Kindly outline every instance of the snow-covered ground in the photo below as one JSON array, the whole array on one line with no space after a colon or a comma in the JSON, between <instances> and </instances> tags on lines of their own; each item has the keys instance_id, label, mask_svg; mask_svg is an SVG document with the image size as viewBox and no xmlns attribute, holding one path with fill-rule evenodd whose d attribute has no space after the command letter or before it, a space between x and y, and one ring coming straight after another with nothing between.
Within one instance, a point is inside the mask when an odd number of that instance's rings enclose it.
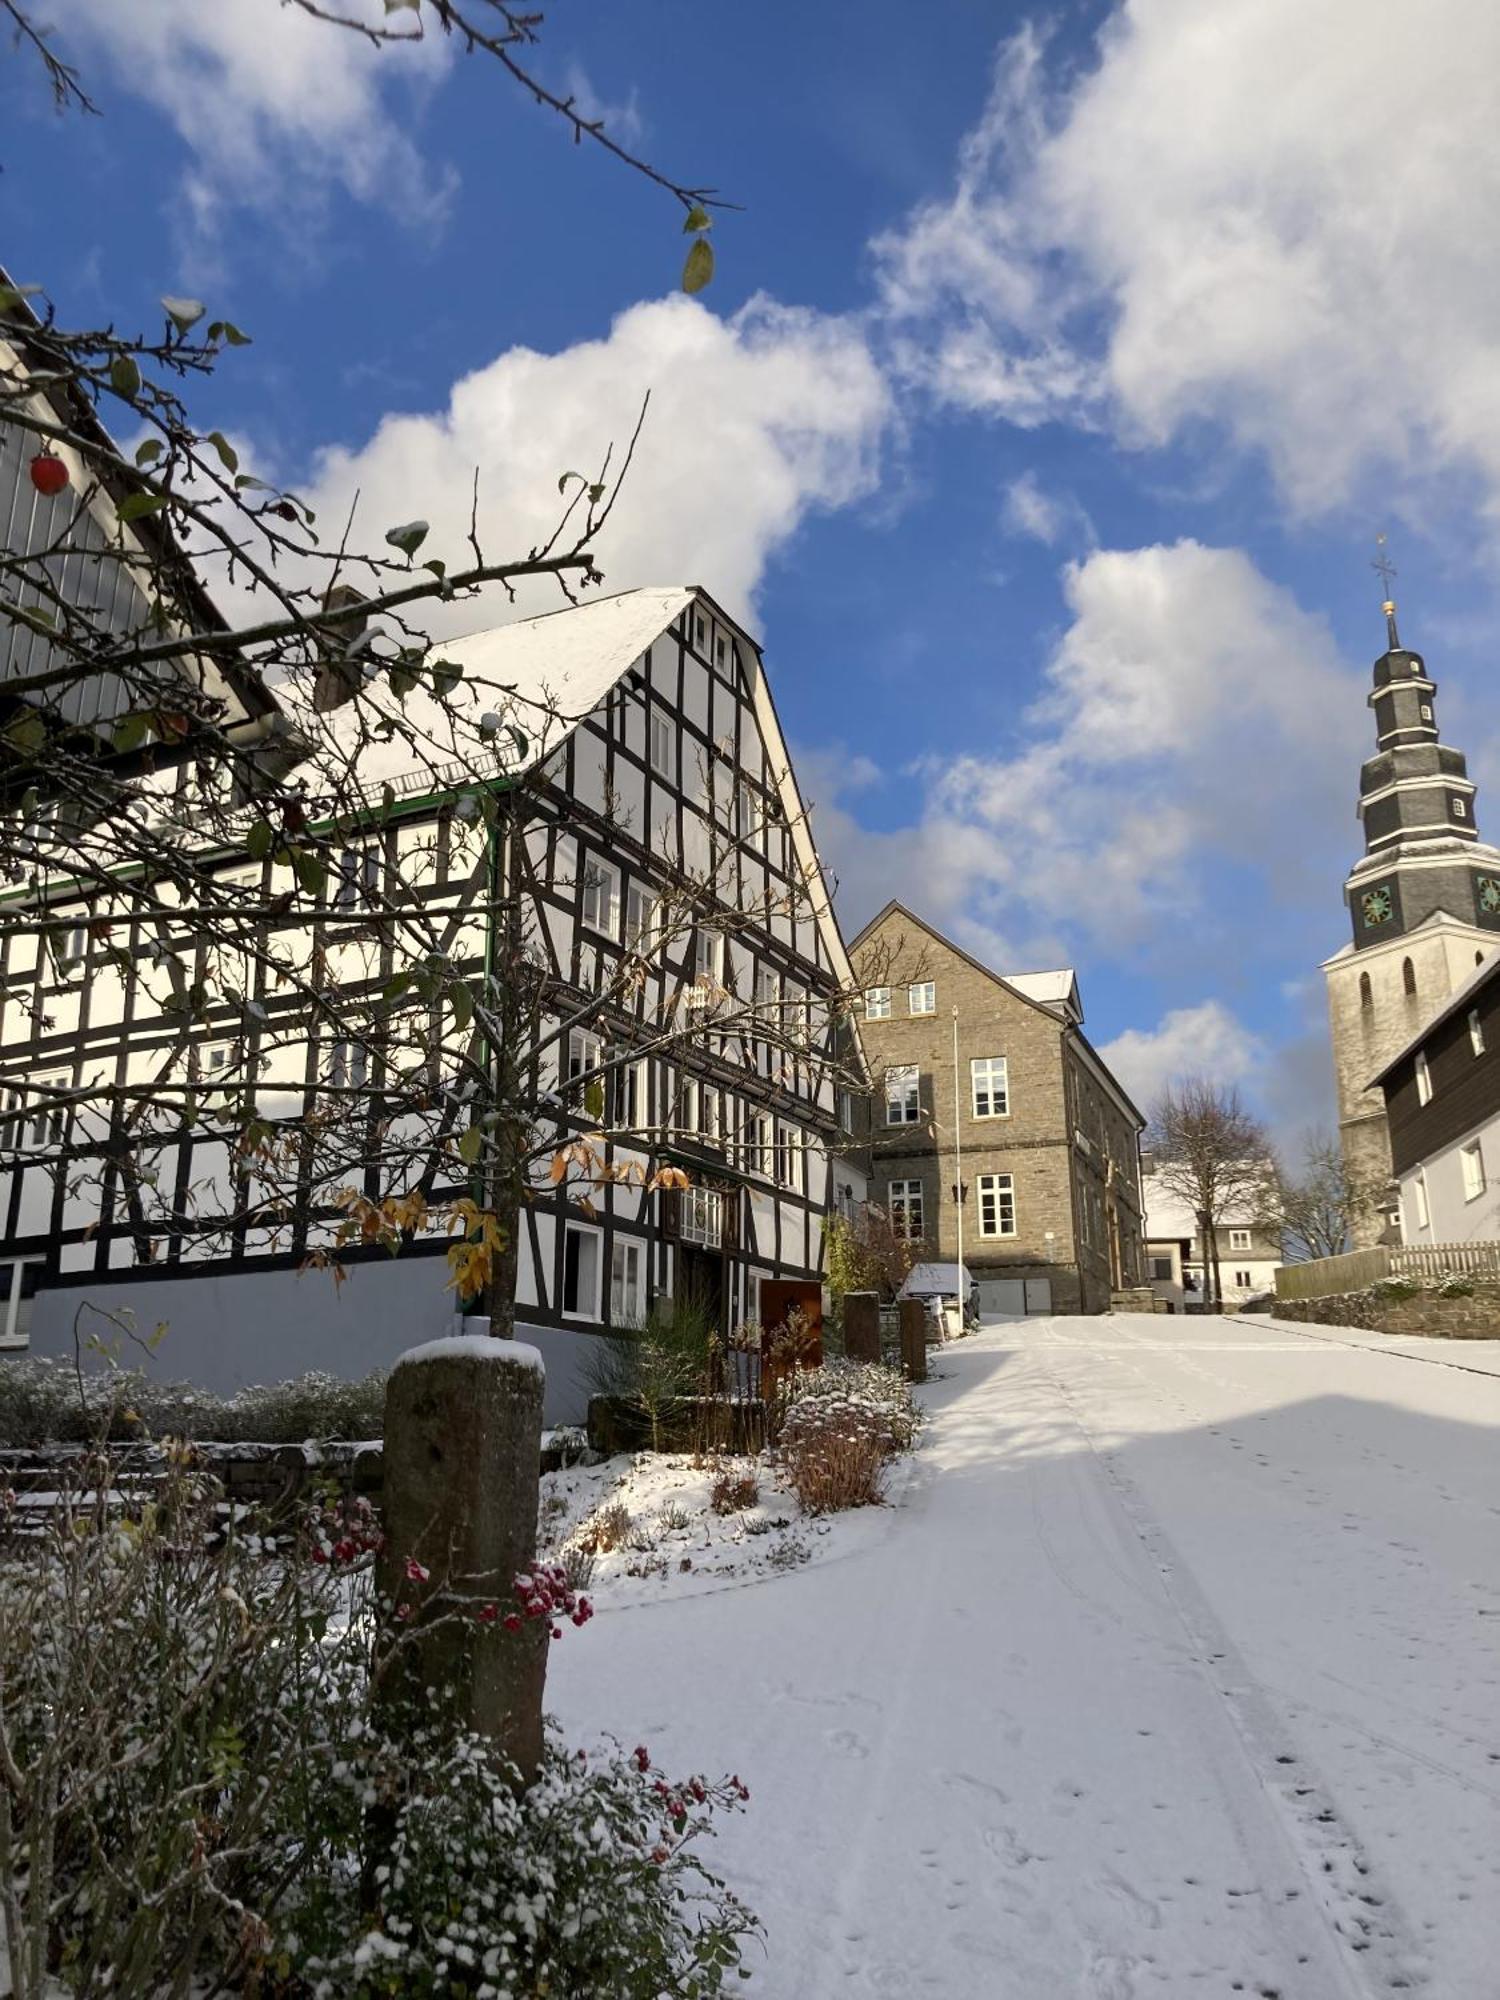
<instances>
[{"instance_id":1,"label":"snow-covered ground","mask_svg":"<svg viewBox=\"0 0 1500 2000\"><path fill-rule=\"evenodd\" d=\"M839 1558L701 1595L621 1602L601 1590L599 1620L552 1657L548 1698L577 1739L605 1727L677 1770L737 1770L753 1792L748 1814L726 1826L714 1859L767 1922L768 1950L747 1990L768 2000L921 1995L1032 2000L1136 2000L1148 1994L1338 2000L1423 1991L1435 2000L1495 2000L1500 1976L1500 1343L1401 1341L1251 1320L1124 1317L998 1323L941 1356L944 1378L922 1392L933 1417L897 1505L867 1514Z\"/></svg>"}]
</instances>

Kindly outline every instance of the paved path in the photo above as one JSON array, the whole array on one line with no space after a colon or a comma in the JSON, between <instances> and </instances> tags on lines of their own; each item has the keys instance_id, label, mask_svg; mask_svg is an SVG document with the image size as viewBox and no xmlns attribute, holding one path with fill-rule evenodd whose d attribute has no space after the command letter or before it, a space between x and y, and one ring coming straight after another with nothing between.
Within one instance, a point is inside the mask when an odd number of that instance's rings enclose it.
<instances>
[{"instance_id":1,"label":"paved path","mask_svg":"<svg viewBox=\"0 0 1500 2000\"><path fill-rule=\"evenodd\" d=\"M717 1859L769 1925L769 1954L746 1991L775 2000L935 1994L968 2000L1127 2000L1173 1994L1349 2000L1420 1991L1440 2000L1500 1998L1500 1343L1402 1343L1405 1350L1257 1321L1124 1317L1001 1322L944 1354L913 1484L861 1553L766 1584L601 1617L595 1643L557 1649L549 1692L573 1735L601 1726L650 1745L669 1768L736 1768L754 1790L750 1815L727 1829Z\"/></svg>"}]
</instances>

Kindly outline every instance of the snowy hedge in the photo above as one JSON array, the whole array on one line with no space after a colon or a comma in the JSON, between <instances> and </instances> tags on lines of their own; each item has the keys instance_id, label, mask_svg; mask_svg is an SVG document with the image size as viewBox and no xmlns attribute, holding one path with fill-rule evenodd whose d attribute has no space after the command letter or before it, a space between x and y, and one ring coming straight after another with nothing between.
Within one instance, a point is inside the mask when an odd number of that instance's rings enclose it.
<instances>
[{"instance_id":1,"label":"snowy hedge","mask_svg":"<svg viewBox=\"0 0 1500 2000\"><path fill-rule=\"evenodd\" d=\"M85 1372L81 1381L72 1364L40 1358L0 1359L0 1447L21 1448L56 1442L83 1442L103 1432L113 1440L177 1436L222 1443L299 1443L309 1439L373 1440L382 1434L386 1374L379 1370L354 1383L317 1371L277 1385L248 1387L227 1398L182 1382L161 1382L138 1370Z\"/></svg>"}]
</instances>

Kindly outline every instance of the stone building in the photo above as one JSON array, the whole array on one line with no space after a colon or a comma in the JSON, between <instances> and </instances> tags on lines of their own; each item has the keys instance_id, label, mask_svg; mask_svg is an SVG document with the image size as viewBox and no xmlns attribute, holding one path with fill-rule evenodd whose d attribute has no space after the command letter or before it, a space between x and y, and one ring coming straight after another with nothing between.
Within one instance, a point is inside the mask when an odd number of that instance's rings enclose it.
<instances>
[{"instance_id":1,"label":"stone building","mask_svg":"<svg viewBox=\"0 0 1500 2000\"><path fill-rule=\"evenodd\" d=\"M1162 1185L1148 1158L1143 1161L1142 1184L1145 1206L1147 1278L1153 1292L1173 1312L1201 1310L1210 1288L1207 1269L1216 1250L1222 1303L1229 1311L1274 1290L1276 1270L1284 1260L1280 1234L1246 1203L1228 1208L1212 1231L1212 1252L1190 1205Z\"/></svg>"},{"instance_id":2,"label":"stone building","mask_svg":"<svg viewBox=\"0 0 1500 2000\"><path fill-rule=\"evenodd\" d=\"M1341 1142L1349 1170L1367 1185L1388 1189L1393 1166L1385 1101L1375 1079L1445 1000L1466 982L1500 936L1500 851L1478 840L1474 791L1463 754L1441 743L1435 718L1436 687L1423 657L1399 641L1394 602L1385 604L1388 648L1376 661L1369 703L1374 713L1378 752L1361 767L1358 809L1366 849L1349 874L1344 889L1353 939L1325 963ZM1380 1202L1354 1227L1356 1248L1396 1234L1394 1195Z\"/></svg>"},{"instance_id":3,"label":"stone building","mask_svg":"<svg viewBox=\"0 0 1500 2000\"><path fill-rule=\"evenodd\" d=\"M862 1033L873 1085L868 1166L871 1199L886 1207L897 1227L937 1259L963 1258L979 1286L982 1310L1094 1312L1108 1308L1111 1292L1143 1279L1139 1144L1144 1119L1082 1033L1082 1006L1071 970L999 975L973 958L899 903L892 902L859 934L850 951L863 994Z\"/></svg>"}]
</instances>

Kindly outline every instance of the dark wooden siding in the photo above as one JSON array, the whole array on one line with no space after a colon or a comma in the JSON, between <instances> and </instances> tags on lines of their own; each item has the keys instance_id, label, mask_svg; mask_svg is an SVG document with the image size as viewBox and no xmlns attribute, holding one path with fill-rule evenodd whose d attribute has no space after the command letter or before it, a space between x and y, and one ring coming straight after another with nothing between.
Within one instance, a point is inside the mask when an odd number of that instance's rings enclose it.
<instances>
[{"instance_id":1,"label":"dark wooden siding","mask_svg":"<svg viewBox=\"0 0 1500 2000\"><path fill-rule=\"evenodd\" d=\"M1469 1028L1469 1006L1463 1007L1423 1042L1432 1084L1432 1098L1424 1106L1418 1102L1415 1053L1384 1081L1395 1171L1402 1174L1455 1141L1479 1122L1500 1112L1500 970L1475 993L1470 1004L1479 1011L1485 1046L1483 1054L1474 1055Z\"/></svg>"}]
</instances>

